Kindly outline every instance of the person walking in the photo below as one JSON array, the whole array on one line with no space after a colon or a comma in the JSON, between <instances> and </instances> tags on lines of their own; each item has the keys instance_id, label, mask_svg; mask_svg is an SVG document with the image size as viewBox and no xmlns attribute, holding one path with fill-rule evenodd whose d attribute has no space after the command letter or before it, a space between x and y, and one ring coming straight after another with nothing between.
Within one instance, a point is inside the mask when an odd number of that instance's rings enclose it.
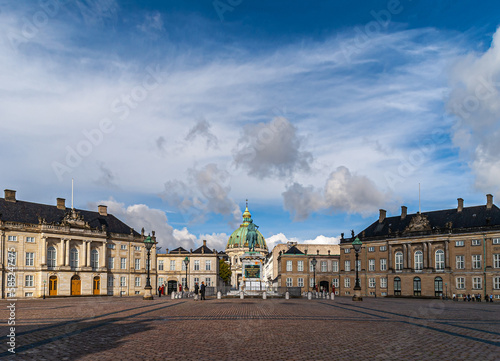
<instances>
[{"instance_id":1,"label":"person walking","mask_svg":"<svg viewBox=\"0 0 500 361\"><path fill-rule=\"evenodd\" d=\"M206 300L205 297L205 291L206 287L203 281L200 288L201 300Z\"/></svg>"},{"instance_id":2,"label":"person walking","mask_svg":"<svg viewBox=\"0 0 500 361\"><path fill-rule=\"evenodd\" d=\"M194 292L195 296L194 297L195 300L198 300L199 287L198 282L195 283Z\"/></svg>"},{"instance_id":3,"label":"person walking","mask_svg":"<svg viewBox=\"0 0 500 361\"><path fill-rule=\"evenodd\" d=\"M160 298L162 294L162 288L160 285L158 288L158 294Z\"/></svg>"}]
</instances>

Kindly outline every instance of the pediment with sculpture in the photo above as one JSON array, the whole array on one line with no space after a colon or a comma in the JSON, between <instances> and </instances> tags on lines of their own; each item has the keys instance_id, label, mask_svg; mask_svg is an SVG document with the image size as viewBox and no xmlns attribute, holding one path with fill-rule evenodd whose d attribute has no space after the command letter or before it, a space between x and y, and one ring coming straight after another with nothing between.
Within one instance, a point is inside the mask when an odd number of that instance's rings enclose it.
<instances>
[{"instance_id":1,"label":"pediment with sculpture","mask_svg":"<svg viewBox=\"0 0 500 361\"><path fill-rule=\"evenodd\" d=\"M422 213L417 213L417 214L413 216L409 224L404 231L405 233L410 232L416 232L429 231L431 230L431 226L427 216L420 214Z\"/></svg>"}]
</instances>

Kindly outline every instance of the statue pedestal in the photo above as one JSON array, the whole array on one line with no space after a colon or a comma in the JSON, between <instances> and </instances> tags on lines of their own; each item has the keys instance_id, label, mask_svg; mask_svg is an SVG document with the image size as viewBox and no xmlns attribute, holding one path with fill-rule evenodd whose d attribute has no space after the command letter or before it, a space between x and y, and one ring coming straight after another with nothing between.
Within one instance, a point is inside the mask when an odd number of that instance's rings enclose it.
<instances>
[{"instance_id":1,"label":"statue pedestal","mask_svg":"<svg viewBox=\"0 0 500 361\"><path fill-rule=\"evenodd\" d=\"M145 289L145 293L143 297L143 300L152 300L154 299L152 293L152 287L150 286L146 286Z\"/></svg>"},{"instance_id":2,"label":"statue pedestal","mask_svg":"<svg viewBox=\"0 0 500 361\"><path fill-rule=\"evenodd\" d=\"M352 298L352 301L362 301L363 299L361 295L361 289L356 289L355 287L354 292L354 294Z\"/></svg>"},{"instance_id":3,"label":"statue pedestal","mask_svg":"<svg viewBox=\"0 0 500 361\"><path fill-rule=\"evenodd\" d=\"M262 295L262 293L266 291L266 283L263 279L263 274L262 270L265 257L258 252L252 252L250 251L243 254L240 258L242 266L242 279L240 285L240 290L244 291L246 295Z\"/></svg>"}]
</instances>

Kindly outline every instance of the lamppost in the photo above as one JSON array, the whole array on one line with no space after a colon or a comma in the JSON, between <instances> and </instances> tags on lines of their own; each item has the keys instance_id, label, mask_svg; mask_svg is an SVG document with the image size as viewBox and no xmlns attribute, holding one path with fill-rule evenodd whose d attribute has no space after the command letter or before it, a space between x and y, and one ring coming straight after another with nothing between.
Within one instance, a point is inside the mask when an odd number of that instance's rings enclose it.
<instances>
[{"instance_id":1,"label":"lamppost","mask_svg":"<svg viewBox=\"0 0 500 361\"><path fill-rule=\"evenodd\" d=\"M151 291L152 289L150 282L150 251L152 247L156 242L153 240L151 236L149 236L145 238L144 243L147 250L147 277L145 289L145 293L143 299L146 300L152 300L154 299Z\"/></svg>"},{"instance_id":2,"label":"lamppost","mask_svg":"<svg viewBox=\"0 0 500 361\"><path fill-rule=\"evenodd\" d=\"M43 290L43 299L47 298L46 297L45 294L46 280L43 280L43 287L44 285Z\"/></svg>"},{"instance_id":3,"label":"lamppost","mask_svg":"<svg viewBox=\"0 0 500 361\"><path fill-rule=\"evenodd\" d=\"M313 266L313 283L314 291L316 291L315 273L317 261L315 257L314 256L311 262L311 263Z\"/></svg>"},{"instance_id":4,"label":"lamppost","mask_svg":"<svg viewBox=\"0 0 500 361\"><path fill-rule=\"evenodd\" d=\"M353 241L352 245L354 249L356 257L355 266L356 273L356 277L354 289L354 294L352 298L353 301L362 301L361 293L361 289L358 274L358 257L361 250L362 243L357 236L356 239Z\"/></svg>"},{"instance_id":5,"label":"lamppost","mask_svg":"<svg viewBox=\"0 0 500 361\"><path fill-rule=\"evenodd\" d=\"M186 283L184 288L186 291L186 293L189 289L188 284L188 280L187 276L189 261L189 257L188 259L187 255L183 261L185 266L186 272Z\"/></svg>"}]
</instances>

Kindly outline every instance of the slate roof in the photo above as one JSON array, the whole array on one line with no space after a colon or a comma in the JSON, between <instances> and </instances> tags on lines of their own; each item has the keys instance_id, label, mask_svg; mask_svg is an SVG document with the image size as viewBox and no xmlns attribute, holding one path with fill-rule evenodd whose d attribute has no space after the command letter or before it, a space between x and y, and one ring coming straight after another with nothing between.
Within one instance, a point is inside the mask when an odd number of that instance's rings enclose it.
<instances>
[{"instance_id":1,"label":"slate roof","mask_svg":"<svg viewBox=\"0 0 500 361\"><path fill-rule=\"evenodd\" d=\"M285 252L283 254L301 255L303 255L305 254L296 247L297 246L292 246Z\"/></svg>"},{"instance_id":2,"label":"slate roof","mask_svg":"<svg viewBox=\"0 0 500 361\"><path fill-rule=\"evenodd\" d=\"M16 200L16 202L7 202L4 198L0 198L0 220L29 224L39 224L39 217L43 218L47 223L60 224L67 213L71 211L71 208L59 209L55 206ZM105 225L108 232L130 235L131 227L127 225L114 216L110 214L103 216L97 212L85 210L75 209L83 218L88 223L91 228L97 228L102 230L102 226ZM140 234L134 231L134 236L140 236Z\"/></svg>"},{"instance_id":3,"label":"slate roof","mask_svg":"<svg viewBox=\"0 0 500 361\"><path fill-rule=\"evenodd\" d=\"M189 254L189 252L183 248L181 247L177 247L179 248L174 249L169 252L169 254Z\"/></svg>"},{"instance_id":4,"label":"slate roof","mask_svg":"<svg viewBox=\"0 0 500 361\"><path fill-rule=\"evenodd\" d=\"M205 254L209 253L213 253L213 250L210 250L207 246L203 245L202 246L198 248L191 253L196 254L200 254L205 253Z\"/></svg>"},{"instance_id":5,"label":"slate roof","mask_svg":"<svg viewBox=\"0 0 500 361\"><path fill-rule=\"evenodd\" d=\"M486 205L479 206L465 207L459 213L457 208L427 212L422 212L421 215L428 220L429 229L416 231L411 231L411 225L412 221L419 213L409 214L403 219L399 216L388 217L381 223L377 220L357 235L362 240L377 240L386 238L407 237L435 234L466 233L488 231L500 229L500 210L494 203L489 210ZM341 243L345 243L352 242L352 238L341 240Z\"/></svg>"}]
</instances>

